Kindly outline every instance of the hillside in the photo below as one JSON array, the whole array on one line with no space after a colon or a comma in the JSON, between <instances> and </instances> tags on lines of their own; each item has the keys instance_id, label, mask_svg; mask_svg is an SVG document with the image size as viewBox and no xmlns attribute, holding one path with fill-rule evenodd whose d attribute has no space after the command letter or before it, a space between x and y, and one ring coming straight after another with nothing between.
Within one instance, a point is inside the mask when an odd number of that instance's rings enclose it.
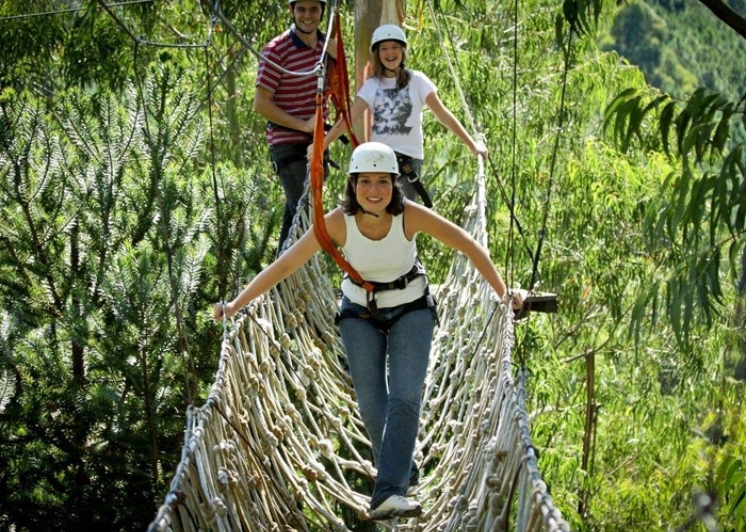
<instances>
[{"instance_id":1,"label":"hillside","mask_svg":"<svg viewBox=\"0 0 746 532\"><path fill-rule=\"evenodd\" d=\"M651 85L678 98L687 98L699 86L722 94L731 101L736 101L746 93L746 73L743 67L746 54L746 41L717 17L705 6L696 0L636 0L619 3L609 30L601 39L601 49L613 50L640 68ZM742 16L746 16L746 0L729 0L729 5ZM745 140L743 125L739 125L734 140L739 141Z\"/></svg>"}]
</instances>

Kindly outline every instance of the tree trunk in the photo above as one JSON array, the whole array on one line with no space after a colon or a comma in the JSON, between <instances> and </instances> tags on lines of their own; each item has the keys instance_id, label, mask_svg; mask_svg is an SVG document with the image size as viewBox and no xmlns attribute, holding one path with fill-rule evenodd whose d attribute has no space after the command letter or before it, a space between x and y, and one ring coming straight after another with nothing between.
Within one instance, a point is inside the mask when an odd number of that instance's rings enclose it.
<instances>
[{"instance_id":1,"label":"tree trunk","mask_svg":"<svg viewBox=\"0 0 746 532\"><path fill-rule=\"evenodd\" d=\"M371 59L370 44L373 31L379 26L385 24L396 24L401 26L405 12L403 0L356 0L354 13L355 17L355 93L360 88L370 73L370 63ZM367 111L364 116L364 123L356 123L354 133L361 142L369 140L370 122L370 115Z\"/></svg>"},{"instance_id":2,"label":"tree trunk","mask_svg":"<svg viewBox=\"0 0 746 532\"><path fill-rule=\"evenodd\" d=\"M82 303L77 292L76 282L81 275L80 268L80 244L79 239L80 230L79 223L77 220L72 224L70 236L70 279L72 287L72 315L73 321L76 325L80 324L83 319L82 312ZM82 385L85 380L84 347L83 339L78 334L73 334L72 341L72 361L73 379L77 384ZM81 331L82 327L77 328Z\"/></svg>"}]
</instances>

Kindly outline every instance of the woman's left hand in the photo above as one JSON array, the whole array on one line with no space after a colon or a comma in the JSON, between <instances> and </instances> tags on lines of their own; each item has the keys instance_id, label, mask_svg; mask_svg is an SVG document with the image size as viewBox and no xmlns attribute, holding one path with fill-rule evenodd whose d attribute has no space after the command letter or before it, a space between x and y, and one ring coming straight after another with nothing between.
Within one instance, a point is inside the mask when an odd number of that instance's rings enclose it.
<instances>
[{"instance_id":1,"label":"woman's left hand","mask_svg":"<svg viewBox=\"0 0 746 532\"><path fill-rule=\"evenodd\" d=\"M473 154L476 156L481 156L484 158L486 158L488 151L486 145L481 141L476 141L472 150Z\"/></svg>"},{"instance_id":2,"label":"woman's left hand","mask_svg":"<svg viewBox=\"0 0 746 532\"><path fill-rule=\"evenodd\" d=\"M502 299L502 303L506 305L508 304L509 300L512 300L512 306L513 310L519 310L523 306L523 302L528 296L528 291L523 289L513 289L508 291Z\"/></svg>"}]
</instances>

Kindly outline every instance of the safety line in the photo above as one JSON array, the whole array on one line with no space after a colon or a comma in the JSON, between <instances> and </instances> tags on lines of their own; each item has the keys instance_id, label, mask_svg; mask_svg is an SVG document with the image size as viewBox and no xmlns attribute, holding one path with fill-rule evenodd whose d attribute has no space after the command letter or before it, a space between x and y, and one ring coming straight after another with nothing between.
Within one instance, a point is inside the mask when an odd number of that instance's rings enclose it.
<instances>
[{"instance_id":1,"label":"safety line","mask_svg":"<svg viewBox=\"0 0 746 532\"><path fill-rule=\"evenodd\" d=\"M515 212L515 178L512 183L513 197L509 199L501 181L495 166L489 153L486 158L503 201L508 207L510 214L510 223L508 237L509 244L506 248L505 260L506 282L511 285L514 274L513 270L515 262L512 258L514 249L514 224L523 240L528 256L533 260L534 255L529 245L525 234ZM435 28L442 46L446 60L460 98L474 135L484 142L484 137L476 129L476 125L467 103L447 49L445 47L445 40L440 30L431 0L428 4ZM514 70L517 62L517 49L514 53ZM513 77L515 86L516 72ZM514 103L514 113L517 104ZM517 20L514 25L517 29ZM513 151L515 157L515 147Z\"/></svg>"},{"instance_id":2,"label":"safety line","mask_svg":"<svg viewBox=\"0 0 746 532\"><path fill-rule=\"evenodd\" d=\"M141 37L134 35L132 32L111 9L109 5L105 4L104 0L98 0L98 4L106 11L118 26L138 45L146 45L160 47L189 49L202 48L207 46L207 43L197 44L192 43L188 44L160 43L150 42L141 38Z\"/></svg>"},{"instance_id":3,"label":"safety line","mask_svg":"<svg viewBox=\"0 0 746 532\"><path fill-rule=\"evenodd\" d=\"M462 106L467 116L473 134L483 141L483 136L477 131L475 123L469 107L467 103L463 92L460 85L458 77L453 66L451 58L445 46L445 41L438 25L434 9L432 0L429 0L428 4L435 28L442 46L448 67L455 85L456 90L461 100Z\"/></svg>"},{"instance_id":4,"label":"safety line","mask_svg":"<svg viewBox=\"0 0 746 532\"><path fill-rule=\"evenodd\" d=\"M215 209L217 240L217 264L219 275L219 295L221 300L225 297L223 281L224 275L227 271L226 264L223 237L221 209L221 201L219 195L216 170L216 158L214 136L214 128L212 108L212 92L209 53L209 46L204 47L205 59L205 78L207 86L207 105L209 126L210 160L213 190L215 202ZM213 15L209 26L207 40L208 46L211 42L214 26L216 19ZM220 0L216 0L214 6L216 11L219 7Z\"/></svg>"},{"instance_id":5,"label":"safety line","mask_svg":"<svg viewBox=\"0 0 746 532\"><path fill-rule=\"evenodd\" d=\"M564 124L564 114L567 82L567 78L569 70L570 53L572 48L572 37L576 31L570 25L565 54L561 95L560 104L558 111L558 118L557 129L551 159L544 214L539 239L532 269L531 281L529 285L530 290L534 288L538 274L538 264L546 234L546 229L548 222L553 184L558 151L559 147L559 142Z\"/></svg>"},{"instance_id":6,"label":"safety line","mask_svg":"<svg viewBox=\"0 0 746 532\"><path fill-rule=\"evenodd\" d=\"M512 213L515 207L516 201L517 177L517 112L518 104L517 100L518 54L519 20L519 0L515 0L514 5L513 32L514 30L513 47L513 64L512 87L512 109L511 154L511 174L510 178L511 186L511 196L509 204ZM511 255L515 252L514 231L514 216L511 216L509 224L508 251ZM511 277L514 273L514 260L511 269ZM529 254L533 262L534 258L533 252L531 250ZM506 268L509 267L506 260ZM533 286L529 284L529 290Z\"/></svg>"},{"instance_id":7,"label":"safety line","mask_svg":"<svg viewBox=\"0 0 746 532\"><path fill-rule=\"evenodd\" d=\"M221 22L239 41L243 46L254 54L257 58L262 59L262 54L256 51L246 39L231 23L219 10L213 10L213 12ZM273 65L273 67L285 74L300 77L307 77L318 73L323 67L319 62L311 71L291 71L272 61L270 59L264 58L265 61ZM325 39L323 53L326 53L326 47L328 43L328 39Z\"/></svg>"},{"instance_id":8,"label":"safety line","mask_svg":"<svg viewBox=\"0 0 746 532\"><path fill-rule=\"evenodd\" d=\"M83 10L83 8L71 8L67 9L45 12L33 13L0 17L0 21L25 19L29 18L33 18L78 12ZM125 6L145 3L153 3L153 0L133 0L128 2L122 2L107 4L110 7L127 7Z\"/></svg>"}]
</instances>

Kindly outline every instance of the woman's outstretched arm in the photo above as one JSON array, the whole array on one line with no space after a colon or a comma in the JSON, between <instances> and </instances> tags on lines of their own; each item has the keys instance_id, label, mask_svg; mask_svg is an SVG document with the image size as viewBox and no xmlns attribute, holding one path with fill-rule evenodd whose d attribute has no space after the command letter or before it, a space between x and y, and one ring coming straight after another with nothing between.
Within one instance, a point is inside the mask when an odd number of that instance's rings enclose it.
<instances>
[{"instance_id":1,"label":"woman's outstretched arm","mask_svg":"<svg viewBox=\"0 0 746 532\"><path fill-rule=\"evenodd\" d=\"M218 320L232 317L242 308L271 289L280 282L288 277L306 263L321 248L312 226L300 239L291 246L278 258L254 277L233 300L225 304L225 317L223 313L223 303L216 303L214 309L214 317ZM340 241L340 224L344 224L341 209L336 209L324 217L328 231L334 242Z\"/></svg>"}]
</instances>

